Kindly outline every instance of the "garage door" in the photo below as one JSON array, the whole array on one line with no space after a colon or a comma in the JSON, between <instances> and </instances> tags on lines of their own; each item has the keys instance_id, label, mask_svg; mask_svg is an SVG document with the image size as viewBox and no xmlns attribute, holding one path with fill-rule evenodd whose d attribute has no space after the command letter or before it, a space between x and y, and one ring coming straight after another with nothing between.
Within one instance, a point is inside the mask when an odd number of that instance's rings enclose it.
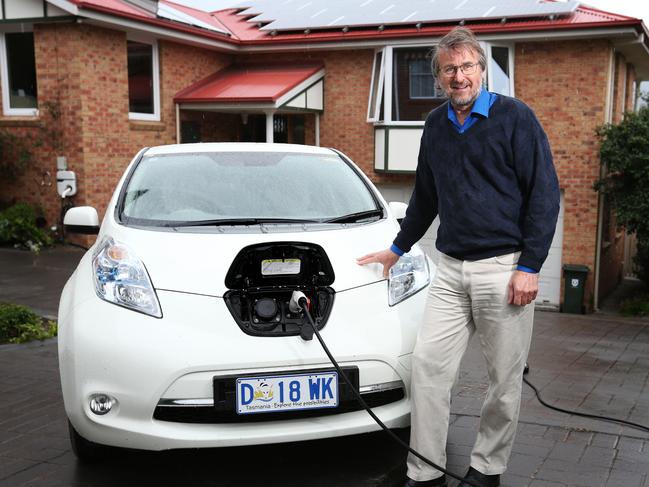
<instances>
[{"instance_id":1,"label":"garage door","mask_svg":"<svg viewBox=\"0 0 649 487\"><path fill-rule=\"evenodd\" d=\"M536 307L541 308L558 310L560 303L560 297L562 270L562 251L564 220L564 196L562 191L561 195L560 210L555 233L548 256L540 272L539 279L539 290L536 301Z\"/></svg>"}]
</instances>

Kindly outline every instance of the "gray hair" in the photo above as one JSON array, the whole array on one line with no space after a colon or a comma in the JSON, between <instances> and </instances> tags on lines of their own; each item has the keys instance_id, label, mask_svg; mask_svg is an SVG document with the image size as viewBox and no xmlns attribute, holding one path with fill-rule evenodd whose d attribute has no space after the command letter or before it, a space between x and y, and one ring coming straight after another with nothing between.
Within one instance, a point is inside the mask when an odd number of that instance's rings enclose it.
<instances>
[{"instance_id":1,"label":"gray hair","mask_svg":"<svg viewBox=\"0 0 649 487\"><path fill-rule=\"evenodd\" d=\"M478 64L481 66L483 73L486 69L486 57L483 49L475 36L471 30L465 27L455 27L441 39L434 51L431 67L434 75L439 74L439 56L441 51L446 51L461 48L467 48L474 51L478 56Z\"/></svg>"}]
</instances>

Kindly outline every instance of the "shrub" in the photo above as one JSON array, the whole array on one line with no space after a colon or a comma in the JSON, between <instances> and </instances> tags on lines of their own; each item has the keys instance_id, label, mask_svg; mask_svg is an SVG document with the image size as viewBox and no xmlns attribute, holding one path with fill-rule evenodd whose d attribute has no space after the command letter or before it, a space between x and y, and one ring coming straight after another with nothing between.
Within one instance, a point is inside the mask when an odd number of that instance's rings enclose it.
<instances>
[{"instance_id":1,"label":"shrub","mask_svg":"<svg viewBox=\"0 0 649 487\"><path fill-rule=\"evenodd\" d=\"M649 316L649 293L645 292L645 293L628 299L623 301L621 304L620 312L625 316Z\"/></svg>"},{"instance_id":2,"label":"shrub","mask_svg":"<svg viewBox=\"0 0 649 487\"><path fill-rule=\"evenodd\" d=\"M4 130L0 130L0 178L5 179L13 179L23 174L28 166L32 159L32 155L29 148L30 144L30 140L24 137L20 137Z\"/></svg>"},{"instance_id":3,"label":"shrub","mask_svg":"<svg viewBox=\"0 0 649 487\"><path fill-rule=\"evenodd\" d=\"M40 248L52 245L53 241L51 237L36 225L37 216L35 210L29 205L22 203L18 203L8 208L0 213L0 245L13 245L18 247L27 248L33 251L38 252Z\"/></svg>"},{"instance_id":4,"label":"shrub","mask_svg":"<svg viewBox=\"0 0 649 487\"><path fill-rule=\"evenodd\" d=\"M33 340L43 340L57 335L57 326L56 322L50 321L44 324L42 319L37 315L24 306L6 303L0 303L0 343L21 343Z\"/></svg>"},{"instance_id":5,"label":"shrub","mask_svg":"<svg viewBox=\"0 0 649 487\"><path fill-rule=\"evenodd\" d=\"M605 125L598 132L602 142L600 150L602 164L606 165L608 172L596 185L596 189L608 196L616 211L618 224L625 227L627 232L636 234L638 242L638 251L635 260L639 278L649 285L649 212L649 107L645 106L636 113L626 113L623 121L617 125Z\"/></svg>"}]
</instances>

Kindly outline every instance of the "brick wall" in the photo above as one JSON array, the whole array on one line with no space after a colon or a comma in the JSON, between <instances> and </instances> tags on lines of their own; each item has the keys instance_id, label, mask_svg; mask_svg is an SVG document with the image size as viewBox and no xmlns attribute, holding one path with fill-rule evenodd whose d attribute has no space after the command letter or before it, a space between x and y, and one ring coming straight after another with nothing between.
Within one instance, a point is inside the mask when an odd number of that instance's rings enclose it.
<instances>
[{"instance_id":1,"label":"brick wall","mask_svg":"<svg viewBox=\"0 0 649 487\"><path fill-rule=\"evenodd\" d=\"M126 33L82 24L44 24L35 26L34 33L39 109L39 116L30 118L0 117L0 127L34 141L34 160L28 172L16 182L0 181L0 199L23 201L42 206L49 224L55 224L59 217L61 201L56 192L56 155L66 156L69 170L75 171L78 179L78 193L70 202L76 205L95 206L102 215L119 178L134 155L142 147L176 142L174 93L231 63L231 57L219 53L166 41L159 42L161 109L161 122L129 121ZM60 120L54 120L47 107L60 107Z\"/></svg>"},{"instance_id":2,"label":"brick wall","mask_svg":"<svg viewBox=\"0 0 649 487\"><path fill-rule=\"evenodd\" d=\"M586 283L585 302L588 309L592 308L593 301L598 213L598 195L593 189L593 184L598 178L600 169L597 140L595 136L596 129L605 122L605 106L608 78L607 73L611 49L607 41L601 40L583 41L572 41L529 43L520 43L516 45L515 91L517 96L533 108L547 132L552 149L561 187L565 195L563 251L562 256L563 263L587 265L591 270Z\"/></svg>"}]
</instances>

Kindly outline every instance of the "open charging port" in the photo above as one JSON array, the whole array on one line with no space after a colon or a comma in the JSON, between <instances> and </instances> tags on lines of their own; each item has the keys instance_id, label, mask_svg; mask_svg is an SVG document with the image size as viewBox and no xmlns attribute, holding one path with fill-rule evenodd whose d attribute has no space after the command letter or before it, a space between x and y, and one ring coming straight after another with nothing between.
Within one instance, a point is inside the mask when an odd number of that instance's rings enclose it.
<instances>
[{"instance_id":1,"label":"open charging port","mask_svg":"<svg viewBox=\"0 0 649 487\"><path fill-rule=\"evenodd\" d=\"M293 291L302 291L309 300L309 310L318 329L322 329L325 325L332 309L335 293L331 286L335 278L333 268L323 248L313 243L293 242L273 242L249 246L242 249L234 260L226 276L225 283L229 290L223 296L228 308L239 326L245 333L256 336L292 336L299 335L303 326L309 327L307 319L302 312L291 312L289 304Z\"/></svg>"}]
</instances>

